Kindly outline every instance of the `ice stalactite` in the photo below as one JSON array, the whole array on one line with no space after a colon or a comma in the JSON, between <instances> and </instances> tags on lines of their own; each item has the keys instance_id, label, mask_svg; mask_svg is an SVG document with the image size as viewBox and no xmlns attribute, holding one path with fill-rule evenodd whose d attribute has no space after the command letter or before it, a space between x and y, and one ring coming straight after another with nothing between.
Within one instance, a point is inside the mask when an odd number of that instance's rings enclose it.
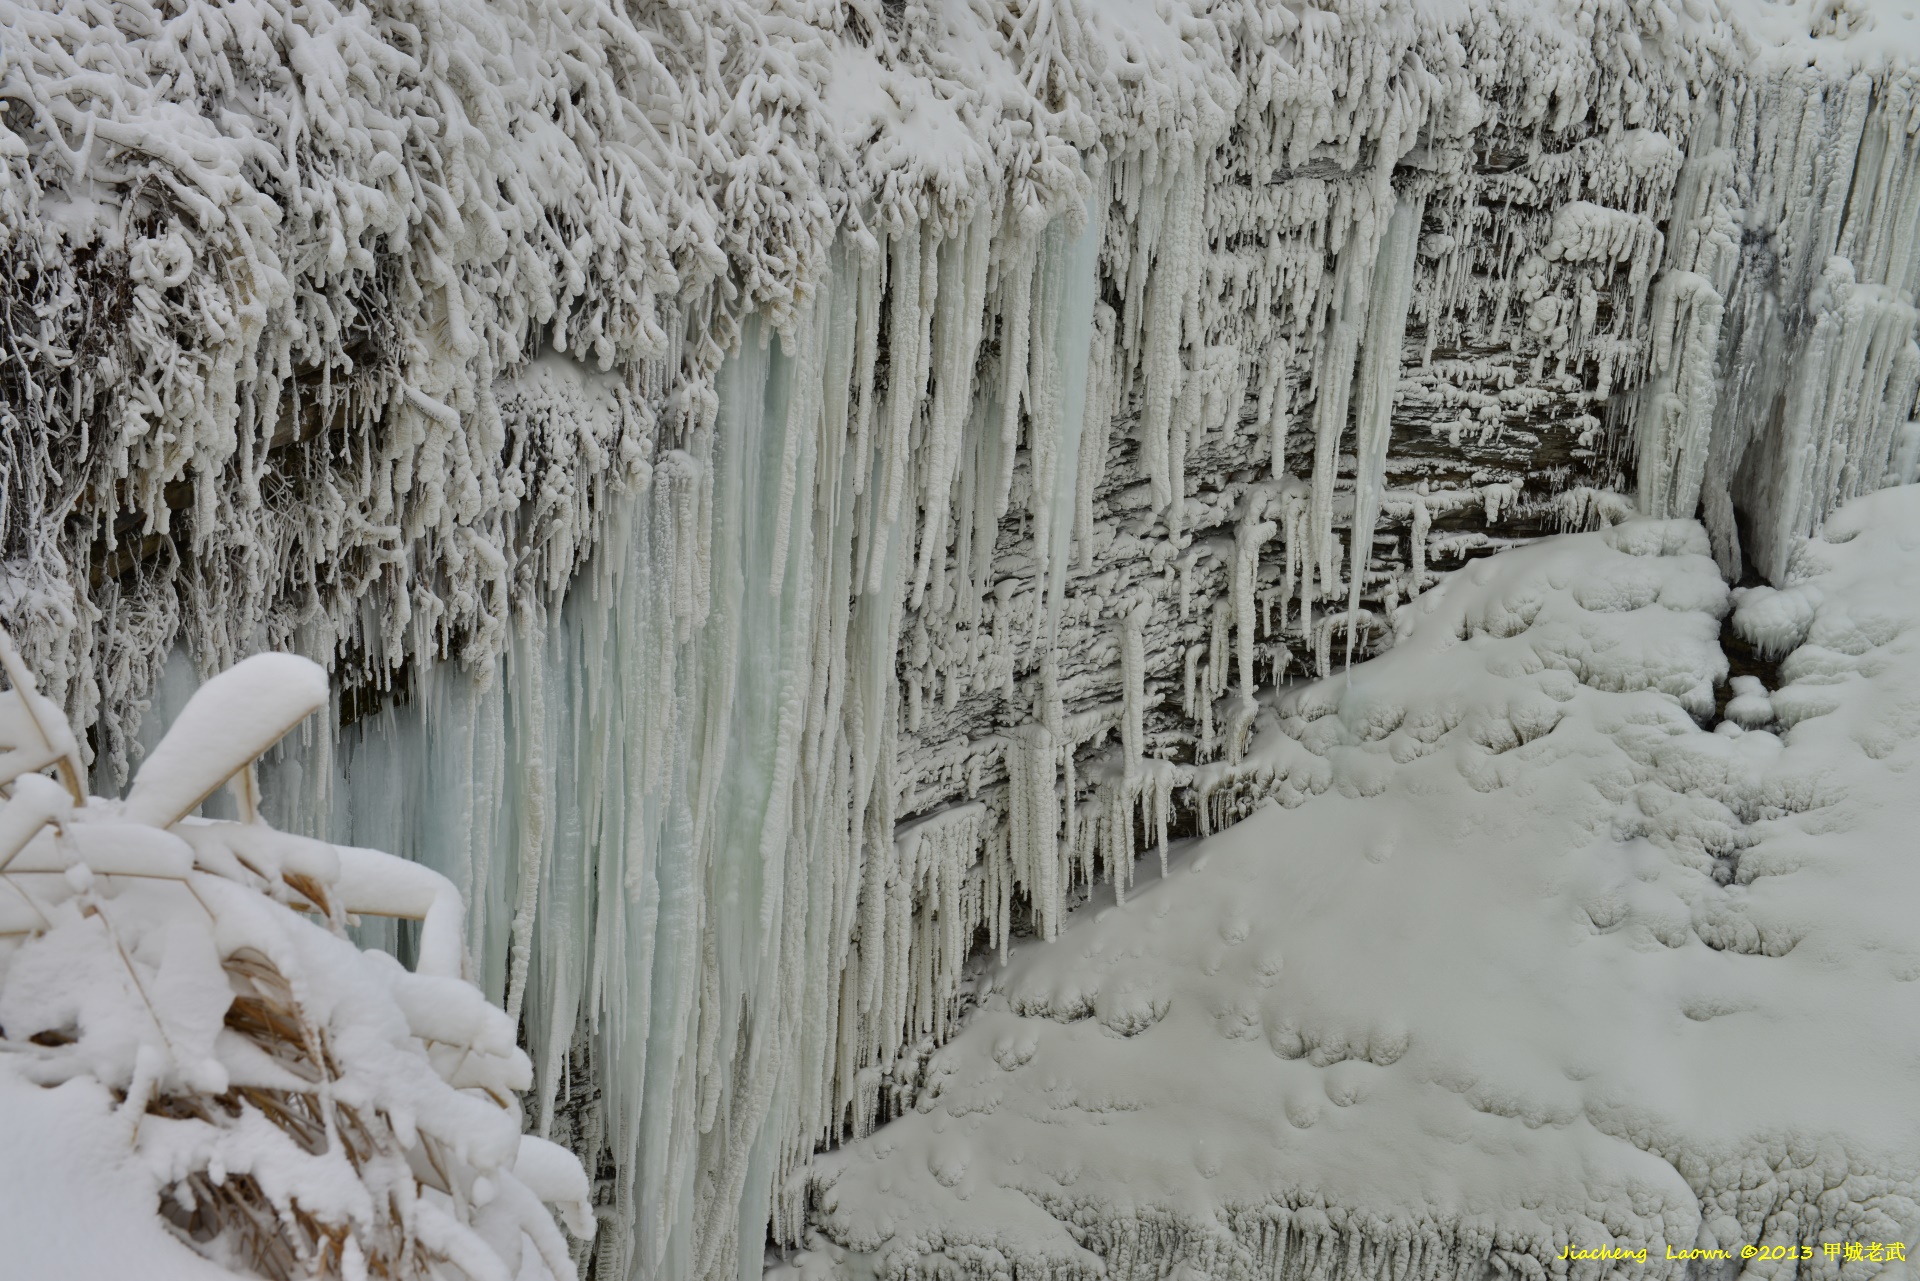
<instances>
[{"instance_id":1,"label":"ice stalactite","mask_svg":"<svg viewBox=\"0 0 1920 1281\"><path fill-rule=\"evenodd\" d=\"M1095 194L1084 226L1073 230L1060 220L1047 231L1057 244L1048 255L1059 275L1054 331L1048 353L1055 405L1050 414L1057 431L1050 468L1054 474L1046 496L1046 519L1034 521L1035 549L1045 542L1044 577L1046 588L1045 627L1041 642L1050 649L1057 643L1058 625L1069 577L1072 544L1084 500L1089 509L1099 474L1082 460L1106 445L1106 419L1111 410L1105 402L1106 369L1095 367L1099 251L1106 208L1103 174L1095 173ZM1091 529L1079 529L1080 538L1091 539ZM1036 467L1036 489L1042 469Z\"/></svg>"},{"instance_id":2,"label":"ice stalactite","mask_svg":"<svg viewBox=\"0 0 1920 1281\"><path fill-rule=\"evenodd\" d=\"M1236 668L1241 695L1250 698L1254 689L1254 665L1256 636L1254 607L1255 581L1261 550L1279 531L1278 523L1258 518L1264 513L1264 506L1251 494L1247 510L1236 532L1231 593L1233 618L1236 635ZM1264 491L1254 491L1254 495L1264 498Z\"/></svg>"},{"instance_id":3,"label":"ice stalactite","mask_svg":"<svg viewBox=\"0 0 1920 1281\"><path fill-rule=\"evenodd\" d=\"M359 841L387 838L452 877L476 902L475 956L495 997L524 1000L525 1028L540 1074L538 1124L551 1133L578 1034L588 1032L599 1110L580 1121L612 1157L624 1214L596 1257L609 1274L730 1272L741 1205L767 1206L766 1125L784 1038L795 1036L792 988L804 981L800 932L834 885L809 883L795 830L802 738L823 703L815 688L820 556L814 537L817 480L821 373L838 331L828 302L818 302L822 323L799 330L793 352L772 351L755 324L722 374L715 429L681 456L664 459L619 519L620 540L555 616L524 628L488 691L445 664L418 673L411 707L378 712L330 766L319 746L282 767L305 776L314 821Z\"/></svg>"},{"instance_id":4,"label":"ice stalactite","mask_svg":"<svg viewBox=\"0 0 1920 1281\"><path fill-rule=\"evenodd\" d=\"M933 379L933 398L926 432L928 451L926 482L933 522L920 540L910 604L918 609L923 601L935 551L946 546L953 483L967 439L966 427L973 407L972 370L981 338L989 263L991 220L983 211L970 220L963 236L941 245L939 292L942 302L933 313L932 349L937 353Z\"/></svg>"},{"instance_id":5,"label":"ice stalactite","mask_svg":"<svg viewBox=\"0 0 1920 1281\"><path fill-rule=\"evenodd\" d=\"M1724 125L1718 163L1733 172L1714 184L1750 224L1779 228L1764 250L1742 248L1737 271L1721 268L1735 252L1711 224L1696 233L1708 271L1728 300L1720 354L1720 398L1704 469L1702 504L1721 561L1732 573L1749 562L1775 582L1783 577L1792 540L1814 533L1836 505L1886 483L1901 426L1914 417L1920 367L1911 307L1920 278L1920 234L1914 217L1920 189L1913 138L1914 87L1911 76L1827 78L1789 67L1757 75L1744 88L1735 118ZM1736 504L1748 514L1752 546L1742 547L1732 519Z\"/></svg>"},{"instance_id":6,"label":"ice stalactite","mask_svg":"<svg viewBox=\"0 0 1920 1281\"><path fill-rule=\"evenodd\" d=\"M873 254L843 243L789 340L752 321L720 373L713 426L653 465L578 587L554 613L523 622L495 680L483 690L448 663L418 671L407 704L380 708L337 750L319 737L278 765L300 820L359 842L389 841L448 874L477 905L469 940L482 982L523 1016L539 1079L536 1125L612 1162L616 1215L594 1258L604 1275L729 1275L757 1265L750 1248L767 1219L797 1225L798 1207L774 1202L785 1173L820 1140L872 1127L885 1075L909 1044L949 1029L958 974L979 927L1004 941L1015 887L1045 919L1062 897L1060 774L1072 740L1055 698L1001 749L1015 769L1011 837L992 838L977 801L897 829L901 698L895 642L914 585L918 538L975 535L948 507L1012 479L998 451L958 453L971 397L936 393L924 413L912 383L859 382L881 328L921 386L946 362L970 382L975 361L932 340L978 343L985 319L985 228L948 240L903 234ZM1064 599L1093 341L1094 232L1086 222L1044 232L1023 280L1044 355L1015 386L1032 449L1055 451L1052 484L1031 494L1028 519L1053 522L1054 568L1036 565L1019 614L992 622L1009 665L1047 643L1045 598ZM555 357L540 377L571 390L581 414L615 412L615 391ZM921 605L980 603L958 575L933 577ZM955 289L944 308L935 293L943 262ZM1006 491L985 500L990 522L1009 509Z\"/></svg>"},{"instance_id":7,"label":"ice stalactite","mask_svg":"<svg viewBox=\"0 0 1920 1281\"><path fill-rule=\"evenodd\" d=\"M1196 282L1195 267L1200 248L1202 181L1189 160L1161 157L1145 175L1129 171L1128 179L1143 188L1136 197L1142 206L1135 228L1141 243L1134 248L1125 314L1129 322L1125 347L1137 353L1143 397L1139 433L1155 511L1172 509L1170 529L1177 530L1184 497L1181 468L1184 450L1176 449L1176 409L1182 384L1191 376L1180 363L1183 333Z\"/></svg>"},{"instance_id":8,"label":"ice stalactite","mask_svg":"<svg viewBox=\"0 0 1920 1281\"><path fill-rule=\"evenodd\" d=\"M1398 384L1424 201L1416 197L1396 203L1380 243L1367 314L1367 333L1355 379L1355 473L1346 648L1346 660L1351 663L1380 501L1391 431L1391 415Z\"/></svg>"},{"instance_id":9,"label":"ice stalactite","mask_svg":"<svg viewBox=\"0 0 1920 1281\"><path fill-rule=\"evenodd\" d=\"M1695 151L1681 166L1666 245L1666 268L1652 288L1653 339L1649 373L1636 420L1637 488L1641 510L1656 516L1691 515L1701 502L1719 388L1718 365L1725 297L1738 267L1738 229L1733 223L1727 195L1733 160L1716 117L1709 115L1695 135Z\"/></svg>"},{"instance_id":10,"label":"ice stalactite","mask_svg":"<svg viewBox=\"0 0 1920 1281\"><path fill-rule=\"evenodd\" d=\"M1653 303L1655 342L1652 359L1653 375L1637 420L1638 490L1641 507L1651 515L1694 511L1698 505L1717 389L1714 370L1723 306L1722 297L1707 278L1691 271L1668 271L1655 287Z\"/></svg>"}]
</instances>

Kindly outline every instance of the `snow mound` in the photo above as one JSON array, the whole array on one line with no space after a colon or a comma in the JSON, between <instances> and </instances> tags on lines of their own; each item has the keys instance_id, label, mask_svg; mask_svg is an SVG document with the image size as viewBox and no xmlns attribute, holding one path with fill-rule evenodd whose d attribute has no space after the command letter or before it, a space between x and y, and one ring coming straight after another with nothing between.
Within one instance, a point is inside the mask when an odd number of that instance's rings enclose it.
<instances>
[{"instance_id":1,"label":"snow mound","mask_svg":"<svg viewBox=\"0 0 1920 1281\"><path fill-rule=\"evenodd\" d=\"M1911 856L1920 716L1920 489L1861 498L1795 552L1792 584L1813 611L1774 691L1737 686L1737 700L1770 701L1778 733L1710 722L1727 669L1718 638L1731 603L1698 525L1644 519L1475 561L1400 610L1395 648L1380 658L1273 698L1244 760L1211 776L1215 791L1280 801L1197 845L1121 904L1099 894L1048 943L1016 948L963 1033L931 1058L914 1111L808 1170L817 1233L798 1270L809 1274L1156 1277L1594 1276L1618 1266L1661 1277L1703 1266L1686 1251L1812 1246L1817 1276L1904 1276L1905 1264L1825 1259L1820 1242L1914 1242L1920 1235L1920 952L1911 925L1920 872ZM1753 1259L1753 1276L1791 1273L1797 1264Z\"/></svg>"},{"instance_id":2,"label":"snow mound","mask_svg":"<svg viewBox=\"0 0 1920 1281\"><path fill-rule=\"evenodd\" d=\"M13 683L0 702L0 1151L0 1241L22 1275L198 1278L224 1274L534 1281L575 1275L567 1245L544 1202L558 1202L576 1235L592 1235L588 1181L571 1153L522 1133L516 1094L532 1075L510 1020L461 977L459 896L439 874L376 851L343 848L282 833L257 820L252 761L327 698L326 675L313 663L286 655L256 655L208 682L183 711L123 803L79 796L77 744L1 633L0 659ZM418 967L411 973L385 953L363 952L344 936L351 911L419 918ZM225 784L248 822L213 822L188 815ZM58 765L68 788L32 770Z\"/></svg>"}]
</instances>

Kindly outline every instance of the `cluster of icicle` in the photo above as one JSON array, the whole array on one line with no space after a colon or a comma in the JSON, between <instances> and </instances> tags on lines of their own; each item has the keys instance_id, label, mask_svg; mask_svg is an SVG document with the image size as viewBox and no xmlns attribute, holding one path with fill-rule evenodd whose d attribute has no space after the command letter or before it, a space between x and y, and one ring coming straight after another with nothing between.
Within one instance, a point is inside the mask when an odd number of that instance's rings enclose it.
<instances>
[{"instance_id":1,"label":"cluster of icicle","mask_svg":"<svg viewBox=\"0 0 1920 1281\"><path fill-rule=\"evenodd\" d=\"M1586 526L1624 514L1622 467L1637 438L1641 507L1706 515L1733 564L1732 500L1754 515L1760 565L1847 495L1913 466L1914 111L1907 74L1747 68L1733 27L1647 0L1582 10L1486 0L1438 15L1404 2L1117 10L1080 1L947 7L763 0L628 4L68 6L3 1L6 303L1 601L112 776L128 766L127 721L183 633L205 670L264 645L306 651L355 687L407 680L411 706L378 710L344 749L315 734L276 794L297 823L437 866L467 895L477 981L527 1031L542 1129L612 1166L600 1276L746 1276L765 1226L799 1232L792 1168L817 1144L871 1128L918 1042L945 1036L975 934L1053 933L1076 884L1117 879L1194 804L1196 769L1244 752L1257 682L1329 668L1380 645L1435 561L1499 542L1502 522ZM1550 475L1529 470L1542 440L1565 448ZM1741 239L1752 218L1787 229L1763 246Z\"/></svg>"},{"instance_id":2,"label":"cluster of icicle","mask_svg":"<svg viewBox=\"0 0 1920 1281\"><path fill-rule=\"evenodd\" d=\"M587 1180L575 1156L522 1132L515 1094L531 1085L531 1066L507 1018L462 977L462 901L444 877L388 854L289 836L258 820L254 758L327 700L325 672L305 659L258 654L208 682L148 758L124 802L84 797L76 743L56 704L41 694L3 631L0 658L11 684L0 698L0 877L8 891L0 919L0 1071L21 1082L63 1090L61 1108L96 1112L125 1142L119 1157L178 1236L209 1259L249 1275L488 1279L573 1277L574 1261L544 1201L563 1204L569 1229L587 1239L594 1227ZM419 919L417 968L409 972L384 953L362 953L345 935L352 912ZM203 799L224 786L233 788L244 822L215 822L193 816ZM48 1258L78 1245L68 1241L27 1255Z\"/></svg>"},{"instance_id":3,"label":"cluster of icicle","mask_svg":"<svg viewBox=\"0 0 1920 1281\"><path fill-rule=\"evenodd\" d=\"M7 3L0 7L0 262L5 274L0 519L11 580L5 610L80 726L95 727L124 782L127 717L181 632L197 636L208 672L263 644L293 647L380 686L412 655L487 662L504 652L514 611L552 603L603 530L607 491L644 485L656 451L711 430L714 372L753 310L790 330L839 235L951 218L1002 200L1030 225L1085 189L1079 155L1131 130L1178 132L1208 94L1232 89L1200 23L1192 47L1102 25L1080 2L941 18L965 29L930 39L920 9L712 0L694 14L676 3L380 5ZM498 401L494 384L544 349L612 370L624 399L613 420L529 421ZM853 82L877 83L890 100L848 103L835 96ZM945 131L931 149L907 121Z\"/></svg>"}]
</instances>

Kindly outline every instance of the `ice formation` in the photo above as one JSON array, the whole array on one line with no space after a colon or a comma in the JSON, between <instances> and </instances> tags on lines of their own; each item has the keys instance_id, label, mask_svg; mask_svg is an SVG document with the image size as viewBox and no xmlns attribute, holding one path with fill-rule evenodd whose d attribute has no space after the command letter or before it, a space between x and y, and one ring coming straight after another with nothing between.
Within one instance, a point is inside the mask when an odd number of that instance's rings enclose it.
<instances>
[{"instance_id":1,"label":"ice formation","mask_svg":"<svg viewBox=\"0 0 1920 1281\"><path fill-rule=\"evenodd\" d=\"M289 648L327 665L343 740L311 728L266 768L265 801L286 828L397 851L446 875L471 906L463 935L476 980L521 1028L535 1069L533 1128L587 1155L605 1222L591 1261L601 1277L751 1276L764 1238L804 1232L802 1161L918 1099L929 1052L954 1029L974 945L1060 932L1073 899L1100 881L1126 892L1137 852L1244 815L1264 792L1220 784L1262 768L1259 686L1377 654L1439 572L1485 550L1623 518L1702 519L1721 574L1763 578L1780 597L1750 596L1754 644L1784 646L1813 597L1793 595L1792 556L1842 502L1920 470L1914 299L1920 268L1920 26L1899 4L1468 0L1107 4L1078 0L715 0L711 3L0 4L0 259L7 269L0 385L0 610L84 737L97 787L116 791L140 755L139 713L250 652ZM1743 688L1732 724L1772 725L1778 696Z\"/></svg>"},{"instance_id":2,"label":"ice formation","mask_svg":"<svg viewBox=\"0 0 1920 1281\"><path fill-rule=\"evenodd\" d=\"M57 706L41 694L3 631L0 658L11 683L0 702L0 1136L0 1230L8 1275L189 1278L231 1275L462 1278L478 1281L548 1281L577 1274L569 1249L544 1202L559 1202L574 1233L590 1238L594 1224L587 1177L574 1155L521 1129L516 1093L531 1084L531 1066L508 1019L463 977L461 902L451 883L428 869L375 850L343 848L279 832L258 820L254 758L328 700L325 671L293 655L256 655L207 682L148 757L124 802L82 796L77 745ZM363 952L345 938L347 921L363 911L419 920L417 965L409 972L383 952ZM191 815L214 790L230 786L245 821L220 823ZM66 787L37 771L57 766Z\"/></svg>"}]
</instances>

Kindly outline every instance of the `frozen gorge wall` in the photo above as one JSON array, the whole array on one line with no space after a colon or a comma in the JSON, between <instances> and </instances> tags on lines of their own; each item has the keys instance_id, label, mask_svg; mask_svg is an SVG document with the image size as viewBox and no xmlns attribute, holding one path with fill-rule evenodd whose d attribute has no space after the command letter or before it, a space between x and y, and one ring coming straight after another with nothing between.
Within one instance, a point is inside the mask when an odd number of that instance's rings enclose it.
<instances>
[{"instance_id":1,"label":"frozen gorge wall","mask_svg":"<svg viewBox=\"0 0 1920 1281\"><path fill-rule=\"evenodd\" d=\"M317 736L281 764L292 829L404 851L449 873L469 896L475 973L522 1023L539 1075L534 1125L598 1158L608 1226L595 1245L600 1276L751 1275L764 1230L799 1231L786 1171L813 1149L887 1116L957 1014L961 961L1019 929L1050 936L1075 885L1119 877L1172 827L1219 825L1285 783L1239 770L1256 685L1337 666L1384 643L1397 605L1475 550L1639 511L1704 518L1723 573L1779 579L1791 544L1847 497L1914 474L1920 93L1915 23L1895 6L1619 3L1197 4L811 2L35 5L0 0L0 255L6 275L0 380L0 613L81 726L106 786L125 776L145 700L259 648L294 648L330 665L342 740Z\"/></svg>"}]
</instances>

